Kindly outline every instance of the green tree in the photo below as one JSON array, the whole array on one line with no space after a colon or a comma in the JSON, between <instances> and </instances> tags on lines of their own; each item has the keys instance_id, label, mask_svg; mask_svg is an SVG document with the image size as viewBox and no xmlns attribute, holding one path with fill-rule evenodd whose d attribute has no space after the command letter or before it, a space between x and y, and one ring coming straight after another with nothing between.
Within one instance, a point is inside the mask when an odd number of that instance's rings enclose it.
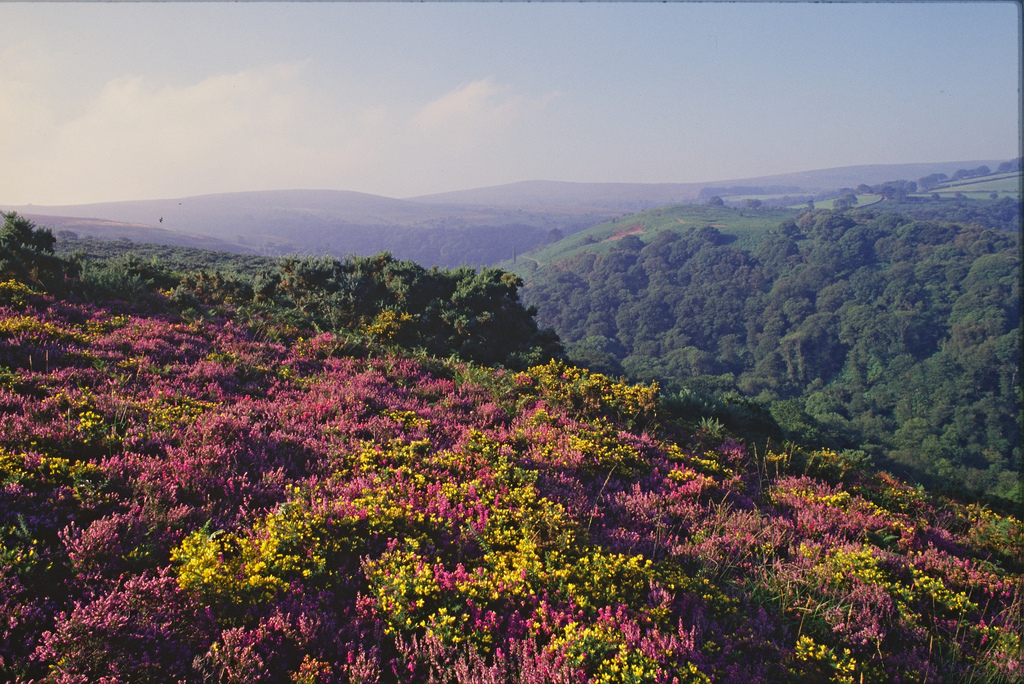
<instances>
[{"instance_id":1,"label":"green tree","mask_svg":"<svg viewBox=\"0 0 1024 684\"><path fill-rule=\"evenodd\" d=\"M48 288L58 283L63 274L63 263L54 254L54 245L56 240L49 228L36 227L32 221L14 212L0 213L3 217L3 224L0 228L0 279L17 279L26 283Z\"/></svg>"},{"instance_id":2,"label":"green tree","mask_svg":"<svg viewBox=\"0 0 1024 684\"><path fill-rule=\"evenodd\" d=\"M836 209L849 209L858 205L858 197L851 191L844 193L838 198L833 201L833 207Z\"/></svg>"}]
</instances>

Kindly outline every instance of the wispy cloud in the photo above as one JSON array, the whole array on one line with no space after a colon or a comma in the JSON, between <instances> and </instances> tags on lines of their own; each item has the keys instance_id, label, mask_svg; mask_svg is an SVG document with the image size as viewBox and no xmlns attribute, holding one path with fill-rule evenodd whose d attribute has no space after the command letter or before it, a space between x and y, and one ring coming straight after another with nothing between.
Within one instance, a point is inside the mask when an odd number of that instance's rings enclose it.
<instances>
[{"instance_id":1,"label":"wispy cloud","mask_svg":"<svg viewBox=\"0 0 1024 684\"><path fill-rule=\"evenodd\" d=\"M10 96L0 100L0 153L6 161L0 168L0 180L6 197L46 204L49 194L66 202L111 200L126 197L161 197L204 192L295 187L332 187L342 189L368 189L390 183L394 194L421 185L423 176L443 171L456 186L473 182L499 149L508 149L516 132L541 126L539 116L551 97L528 99L490 78L479 79L427 102L362 103L357 107L335 112L316 99L303 83L304 63L285 63L214 76L192 84L159 83L148 77L129 75L110 80L75 110L61 117L44 95L8 82ZM39 178L47 178L41 194Z\"/></svg>"},{"instance_id":2,"label":"wispy cloud","mask_svg":"<svg viewBox=\"0 0 1024 684\"><path fill-rule=\"evenodd\" d=\"M411 122L416 129L426 134L452 133L467 142L476 136L504 132L523 112L524 102L522 98L510 95L508 87L497 87L491 78L478 80L429 102L414 115Z\"/></svg>"},{"instance_id":3,"label":"wispy cloud","mask_svg":"<svg viewBox=\"0 0 1024 684\"><path fill-rule=\"evenodd\" d=\"M81 116L60 126L52 153L54 163L62 160L78 170L106 176L117 185L135 177L155 192L170 179L177 186L191 176L234 175L251 176L254 171L266 172L275 164L274 155L288 145L290 125L301 126L303 93L296 83L299 65L289 64L212 77L198 83L181 87L157 86L139 77L126 77L109 82Z\"/></svg>"},{"instance_id":4,"label":"wispy cloud","mask_svg":"<svg viewBox=\"0 0 1024 684\"><path fill-rule=\"evenodd\" d=\"M0 154L8 161L0 167L0 181L15 196L30 192L28 182L37 188L39 176L48 177L47 186L80 198L110 198L111 190L132 195L154 196L194 188L219 177L234 187L253 181L271 172L302 126L304 97L298 78L302 64L284 64L209 77L197 83L180 86L156 83L141 76L125 76L110 81L76 111L61 117L41 93L27 93L0 113L0 122L6 130L13 120L16 133L0 137Z\"/></svg>"}]
</instances>

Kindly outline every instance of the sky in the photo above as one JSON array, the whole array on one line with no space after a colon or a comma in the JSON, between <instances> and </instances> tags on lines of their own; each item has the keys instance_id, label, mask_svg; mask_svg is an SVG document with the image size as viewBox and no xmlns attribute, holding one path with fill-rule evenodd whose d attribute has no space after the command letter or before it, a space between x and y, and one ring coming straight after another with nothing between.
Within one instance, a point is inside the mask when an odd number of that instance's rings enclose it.
<instances>
[{"instance_id":1,"label":"sky","mask_svg":"<svg viewBox=\"0 0 1024 684\"><path fill-rule=\"evenodd\" d=\"M303 188L349 190L400 198L530 180L651 183L707 182L863 164L1009 159L1020 155L1020 9L1016 2L814 3L94 3L54 4L0 2L0 203L48 205L167 198L237 191Z\"/></svg>"}]
</instances>

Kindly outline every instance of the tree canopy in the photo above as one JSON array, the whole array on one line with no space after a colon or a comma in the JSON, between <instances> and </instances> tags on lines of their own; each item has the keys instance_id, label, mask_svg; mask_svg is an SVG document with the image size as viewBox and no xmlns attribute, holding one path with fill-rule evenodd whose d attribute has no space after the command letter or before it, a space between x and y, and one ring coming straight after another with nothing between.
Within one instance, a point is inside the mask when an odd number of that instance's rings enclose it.
<instances>
[{"instance_id":1,"label":"tree canopy","mask_svg":"<svg viewBox=\"0 0 1024 684\"><path fill-rule=\"evenodd\" d=\"M646 381L657 380L672 391L701 391L737 407L752 399L769 409L775 425L764 426L764 434L858 449L933 486L958 482L975 491L1016 498L1020 463L1019 398L1020 313L1018 236L978 226L923 220L887 211L825 211L808 212L765 233L753 252L728 243L713 226L662 232L646 244L631 235L603 254L584 254L534 273L524 291L525 300L537 307L540 324L552 326L566 344L570 359L598 370Z\"/></svg>"}]
</instances>

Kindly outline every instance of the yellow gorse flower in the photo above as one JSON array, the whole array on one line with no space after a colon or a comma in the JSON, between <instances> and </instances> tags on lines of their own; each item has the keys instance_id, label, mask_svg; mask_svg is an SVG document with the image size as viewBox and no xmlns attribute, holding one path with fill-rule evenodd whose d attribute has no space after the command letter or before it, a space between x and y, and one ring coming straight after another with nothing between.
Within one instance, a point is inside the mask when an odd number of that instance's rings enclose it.
<instances>
[{"instance_id":1,"label":"yellow gorse flower","mask_svg":"<svg viewBox=\"0 0 1024 684\"><path fill-rule=\"evenodd\" d=\"M39 294L23 283L13 279L4 282L0 282L0 305L9 305L20 306L24 305L28 297L37 294Z\"/></svg>"},{"instance_id":2,"label":"yellow gorse flower","mask_svg":"<svg viewBox=\"0 0 1024 684\"><path fill-rule=\"evenodd\" d=\"M408 324L412 322L414 318L411 314L405 313L400 313L393 310L383 310L371 322L363 327L362 332L367 335L383 341L390 341L396 338Z\"/></svg>"}]
</instances>

